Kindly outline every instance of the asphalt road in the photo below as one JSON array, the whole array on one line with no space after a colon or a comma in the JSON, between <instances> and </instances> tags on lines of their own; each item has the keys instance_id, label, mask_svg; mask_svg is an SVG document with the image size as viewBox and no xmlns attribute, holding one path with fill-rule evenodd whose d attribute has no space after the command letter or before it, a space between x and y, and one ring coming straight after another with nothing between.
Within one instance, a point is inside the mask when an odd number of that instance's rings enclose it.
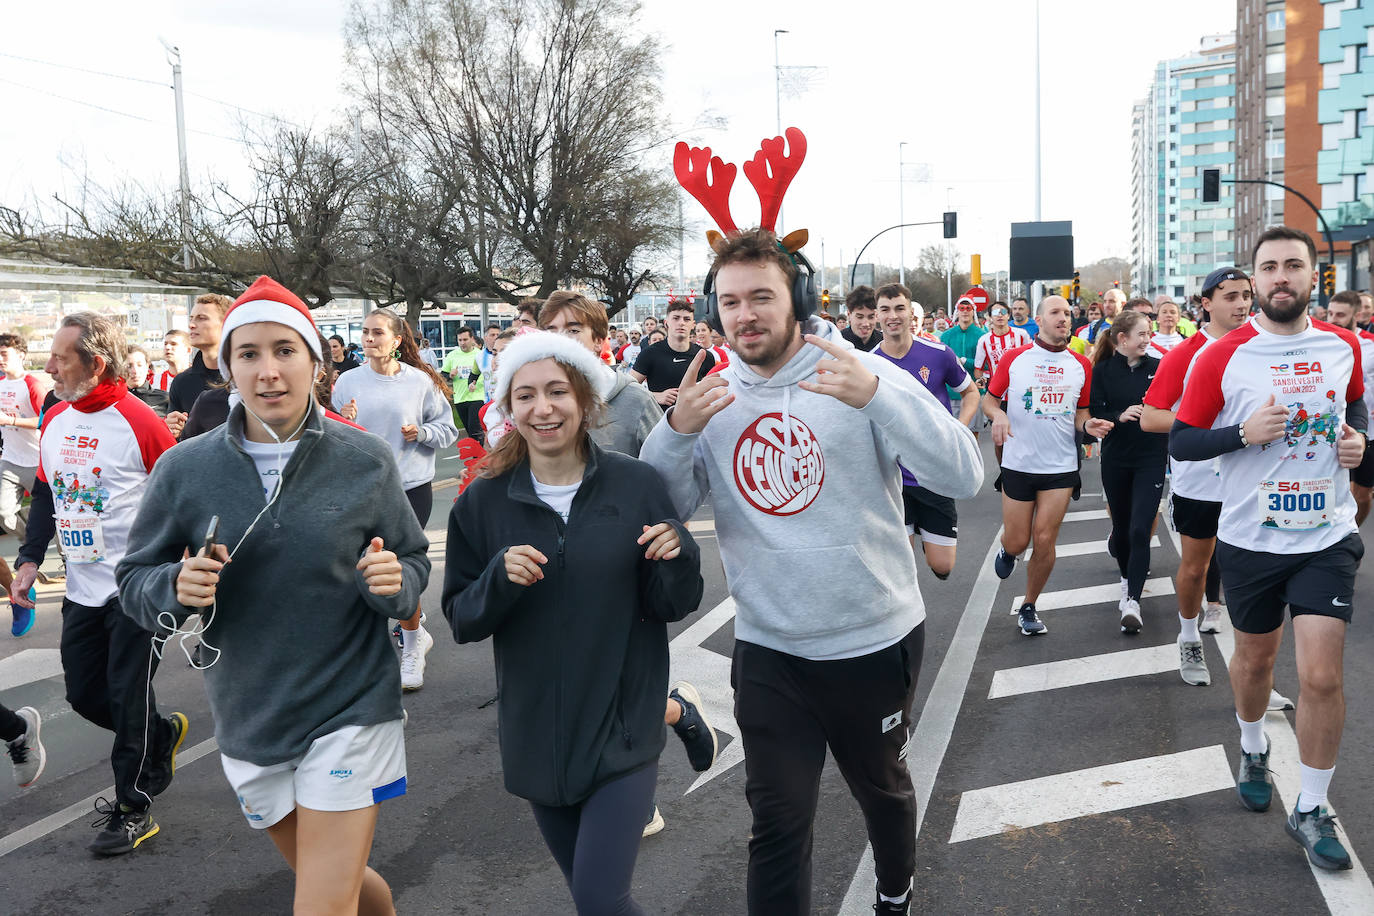
<instances>
[{"instance_id":1,"label":"asphalt road","mask_svg":"<svg viewBox=\"0 0 1374 916\"><path fill-rule=\"evenodd\" d=\"M1116 624L1117 573L1102 544L1108 531L1094 463L1088 463L1084 491L1060 539L1066 546L1040 607L1051 633L1035 640L1021 637L1008 611L1024 586L1024 572L996 581L987 562L1000 525L998 496L989 488L961 506L960 554L955 573L944 583L922 570L920 584L928 612L926 652L916 707L920 714L909 757L922 806L913 912L1103 913L1374 912L1374 891L1364 870L1316 877L1281 825L1298 779L1291 713L1270 715L1281 803L1262 816L1241 810L1232 787L1237 735L1224 663L1229 634L1205 638L1213 686L1192 688L1180 681L1170 655L1177 628L1171 581L1178 555L1161 521L1141 635L1123 637ZM130 856L99 861L88 854L92 796L109 793L108 736L66 709L57 658L60 587L41 590L39 623L24 640L0 639L0 702L42 710L49 768L37 786L21 793L0 773L0 911L7 913L263 913L289 910L292 876L268 839L245 824L219 767L202 680L179 656L167 658L155 681L161 706L186 711L192 723L175 782L154 809L162 832ZM569 913L572 902L524 804L502 789L494 707L495 683L489 645L456 646L438 611L447 509L456 489L438 489L430 529L435 570L424 602L436 640L423 690L406 698L409 793L383 806L371 863L391 884L400 913ZM743 795L742 751L734 739L727 677L733 620L708 511L693 521L703 546L706 592L701 610L671 629L674 677L696 682L723 735L720 760L699 779L672 736L661 763L658 802L668 828L642 845L635 894L648 913L723 914L743 912L749 814ZM1374 848L1374 799L1364 762L1374 737L1374 708L1362 698L1374 683L1374 639L1358 606L1346 653L1347 728L1331 796L1356 855ZM862 819L832 765L823 778L815 837L814 908L817 913L867 913L873 894ZM1298 697L1291 640L1286 640L1276 677L1280 690ZM1365 568L1356 595L1368 594L1373 573ZM458 461L440 461L440 478L453 475Z\"/></svg>"}]
</instances>

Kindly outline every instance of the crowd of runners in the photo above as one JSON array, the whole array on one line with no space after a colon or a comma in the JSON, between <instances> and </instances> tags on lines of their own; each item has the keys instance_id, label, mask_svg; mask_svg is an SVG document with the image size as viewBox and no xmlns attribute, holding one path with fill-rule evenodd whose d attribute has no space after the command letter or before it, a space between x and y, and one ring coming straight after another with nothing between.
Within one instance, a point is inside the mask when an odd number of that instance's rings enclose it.
<instances>
[{"instance_id":1,"label":"crowd of runners","mask_svg":"<svg viewBox=\"0 0 1374 916\"><path fill-rule=\"evenodd\" d=\"M476 459L448 515L440 611L456 642L493 641L505 787L526 801L580 913L639 913L630 888L641 838L664 828L654 798L658 761L671 728L698 772L712 767L719 743L692 684L670 681L667 625L697 611L703 595L700 551L685 523L709 503L736 616L732 679L752 823L747 871L750 913L809 913L816 792L828 748L862 811L874 853L876 912L907 913L915 867L915 795L905 757L926 629L916 559L944 580L957 564L958 504L984 487L983 431L992 440L1004 527L993 571L1006 580L1024 559L1027 574L1016 626L1028 638L1050 632L1036 605L1054 569L1059 526L1080 489L1082 462L1098 459L1121 586L1119 628L1124 637L1176 625L1141 610L1161 501L1183 547L1177 576L1179 675L1190 686L1211 683L1201 634L1233 628L1239 801L1262 812L1272 800L1264 712L1292 705L1272 688L1286 607L1296 644L1301 792L1286 827L1318 868L1350 868L1326 805L1343 724L1342 654L1374 479L1366 444L1374 305L1367 294L1339 293L1322 315L1311 304L1316 249L1302 231L1269 228L1253 251L1254 272L1215 270L1188 303L1131 298L1114 288L1083 310L1057 295L926 315L901 283L849 290L841 317L820 312L814 274L796 242L765 227L713 237L714 260L702 303L676 302L641 326L613 329L603 304L571 290L524 302L512 327L464 328L445 359L386 308L366 316L358 360L341 339L325 340L299 297L265 276L236 299L206 294L157 356L127 345L122 328L91 312L64 317L42 375L25 370L26 340L0 334L0 525L22 541L13 570L0 560L16 638L33 628L39 572L55 539L63 559L61 657L71 708L111 733L115 799L100 802L94 853L127 854L159 832L152 806L173 781L178 751L195 723L158 705L154 674L167 651L183 652L204 675L225 776L249 827L264 830L296 873L296 906L317 911L393 913L388 884L367 865L380 802L406 792L403 694L423 688L426 657L436 646L419 599L431 575L427 536L437 451L461 442ZM46 765L38 711L0 709L0 729L21 787L34 785Z\"/></svg>"}]
</instances>

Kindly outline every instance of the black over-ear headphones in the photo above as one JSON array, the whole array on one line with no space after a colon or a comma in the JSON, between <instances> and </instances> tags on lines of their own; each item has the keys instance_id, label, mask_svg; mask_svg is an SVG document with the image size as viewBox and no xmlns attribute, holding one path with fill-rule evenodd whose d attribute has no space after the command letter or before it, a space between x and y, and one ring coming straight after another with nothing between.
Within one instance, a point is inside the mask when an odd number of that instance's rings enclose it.
<instances>
[{"instance_id":1,"label":"black over-ear headphones","mask_svg":"<svg viewBox=\"0 0 1374 916\"><path fill-rule=\"evenodd\" d=\"M796 269L791 291L794 314L799 322L803 322L817 312L818 300L815 278L815 268L801 251L788 254ZM711 270L705 281L703 295L696 309L696 319L707 323L709 327L719 333L724 334L723 326L720 319L717 298L714 288L715 270Z\"/></svg>"}]
</instances>

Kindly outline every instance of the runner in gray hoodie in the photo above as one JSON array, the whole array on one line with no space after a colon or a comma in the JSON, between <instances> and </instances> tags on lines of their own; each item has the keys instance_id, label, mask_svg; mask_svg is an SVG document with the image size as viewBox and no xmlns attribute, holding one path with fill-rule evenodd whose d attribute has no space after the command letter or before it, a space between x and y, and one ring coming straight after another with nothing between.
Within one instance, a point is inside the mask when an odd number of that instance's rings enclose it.
<instances>
[{"instance_id":1,"label":"runner in gray hoodie","mask_svg":"<svg viewBox=\"0 0 1374 916\"><path fill-rule=\"evenodd\" d=\"M679 517L686 519L710 497L726 576L737 607L732 678L746 761L746 794L754 815L747 891L750 913L810 913L810 853L817 790L827 744L865 815L876 866L879 912L906 913L914 866L915 798L903 751L922 651L924 611L913 554L905 534L899 464L918 470L928 489L955 498L972 497L983 480L982 461L974 438L923 386L893 365L843 343L834 327L793 306L795 267L771 231L733 233L718 245L712 272L716 307L709 319L721 326L735 356L726 370L694 383L696 366L690 366L676 403L642 446L641 456L663 474Z\"/></svg>"}]
</instances>

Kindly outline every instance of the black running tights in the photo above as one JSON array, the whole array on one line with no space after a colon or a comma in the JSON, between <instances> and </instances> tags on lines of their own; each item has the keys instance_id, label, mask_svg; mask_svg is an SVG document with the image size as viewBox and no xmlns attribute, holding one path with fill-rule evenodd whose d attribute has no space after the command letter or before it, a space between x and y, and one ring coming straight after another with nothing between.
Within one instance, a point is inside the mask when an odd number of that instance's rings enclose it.
<instances>
[{"instance_id":1,"label":"black running tights","mask_svg":"<svg viewBox=\"0 0 1374 916\"><path fill-rule=\"evenodd\" d=\"M644 827L651 815L658 767L656 762L603 785L581 804L559 807L531 803L536 822L571 891L577 912L583 916L640 916L643 912L631 897L631 882Z\"/></svg>"},{"instance_id":2,"label":"black running tights","mask_svg":"<svg viewBox=\"0 0 1374 916\"><path fill-rule=\"evenodd\" d=\"M1104 492L1111 515L1112 525L1111 542L1121 575L1128 582L1127 595L1138 601L1142 593L1150 562L1150 539L1161 499L1165 467L1120 467L1113 462L1103 461L1101 474Z\"/></svg>"}]
</instances>

